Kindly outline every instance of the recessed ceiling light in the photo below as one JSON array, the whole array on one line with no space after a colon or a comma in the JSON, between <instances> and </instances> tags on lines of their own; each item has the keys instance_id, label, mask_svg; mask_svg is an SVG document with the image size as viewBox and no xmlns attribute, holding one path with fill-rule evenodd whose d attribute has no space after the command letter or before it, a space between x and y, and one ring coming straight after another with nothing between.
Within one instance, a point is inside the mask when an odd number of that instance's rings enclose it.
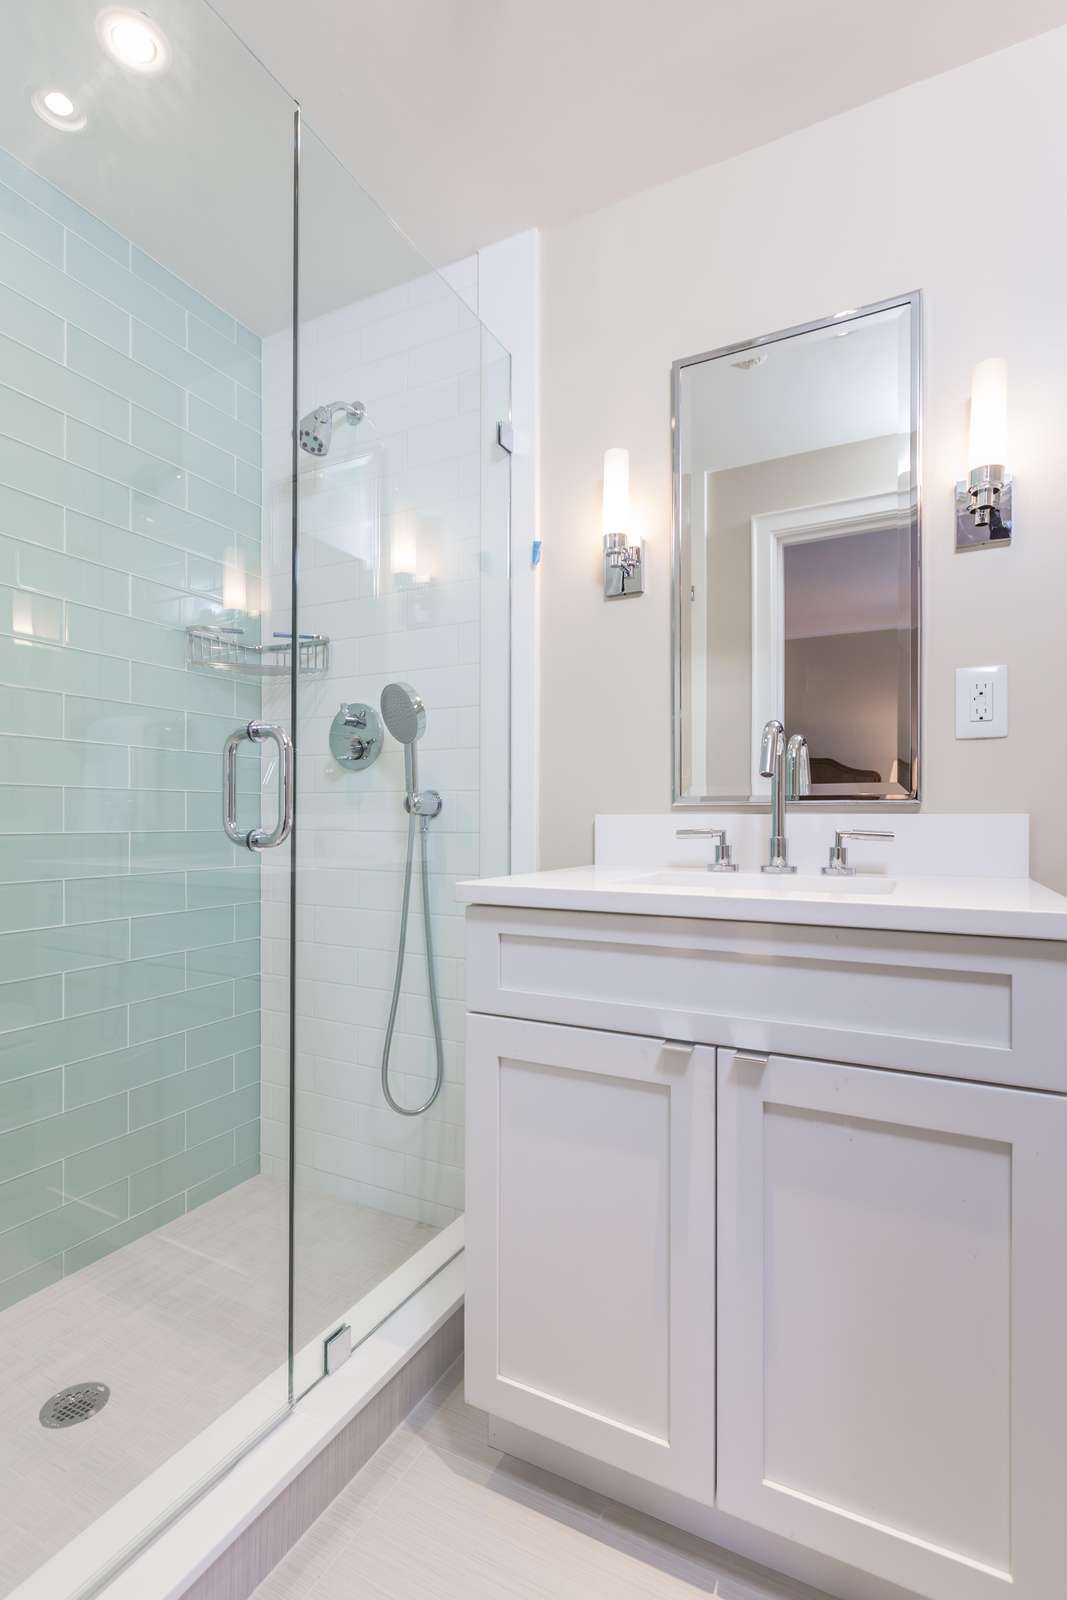
<instances>
[{"instance_id":1,"label":"recessed ceiling light","mask_svg":"<svg viewBox=\"0 0 1067 1600\"><path fill-rule=\"evenodd\" d=\"M850 329L843 329L835 332L834 337L838 339L846 338L851 336L852 330Z\"/></svg>"},{"instance_id":2,"label":"recessed ceiling light","mask_svg":"<svg viewBox=\"0 0 1067 1600\"><path fill-rule=\"evenodd\" d=\"M838 320L851 317L857 315L857 308L849 308L833 313L833 320Z\"/></svg>"},{"instance_id":3,"label":"recessed ceiling light","mask_svg":"<svg viewBox=\"0 0 1067 1600\"><path fill-rule=\"evenodd\" d=\"M36 114L46 123L56 129L67 132L79 131L86 126L87 118L74 101L63 91L56 89L41 89L34 92L30 100Z\"/></svg>"},{"instance_id":4,"label":"recessed ceiling light","mask_svg":"<svg viewBox=\"0 0 1067 1600\"><path fill-rule=\"evenodd\" d=\"M170 48L165 36L156 24L143 12L123 7L107 7L98 14L96 21L97 36L104 49L124 67L142 74L153 75L163 72L170 63Z\"/></svg>"}]
</instances>

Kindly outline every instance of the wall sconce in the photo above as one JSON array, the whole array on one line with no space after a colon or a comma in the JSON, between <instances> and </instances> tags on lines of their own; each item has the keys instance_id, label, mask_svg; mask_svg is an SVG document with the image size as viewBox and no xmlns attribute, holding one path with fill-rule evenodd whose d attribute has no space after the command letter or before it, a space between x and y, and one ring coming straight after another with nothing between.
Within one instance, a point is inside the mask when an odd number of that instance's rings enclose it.
<instances>
[{"instance_id":1,"label":"wall sconce","mask_svg":"<svg viewBox=\"0 0 1067 1600\"><path fill-rule=\"evenodd\" d=\"M248 605L248 586L243 553L237 546L226 548L223 575L222 603L225 610L233 614L246 612Z\"/></svg>"},{"instance_id":2,"label":"wall sconce","mask_svg":"<svg viewBox=\"0 0 1067 1600\"><path fill-rule=\"evenodd\" d=\"M1008 452L1007 437L1006 364L1002 358L990 358L979 362L972 375L968 467L968 481L956 484L956 551L1009 545L1012 537L1012 483L1005 464Z\"/></svg>"},{"instance_id":3,"label":"wall sconce","mask_svg":"<svg viewBox=\"0 0 1067 1600\"><path fill-rule=\"evenodd\" d=\"M392 519L389 540L389 564L394 589L411 588L416 581L417 543L417 525L414 512L406 508L396 513Z\"/></svg>"},{"instance_id":4,"label":"wall sconce","mask_svg":"<svg viewBox=\"0 0 1067 1600\"><path fill-rule=\"evenodd\" d=\"M603 471L603 518L604 598L618 598L644 593L643 543L631 544L626 540L629 521L629 453L627 449L615 447L605 451Z\"/></svg>"}]
</instances>

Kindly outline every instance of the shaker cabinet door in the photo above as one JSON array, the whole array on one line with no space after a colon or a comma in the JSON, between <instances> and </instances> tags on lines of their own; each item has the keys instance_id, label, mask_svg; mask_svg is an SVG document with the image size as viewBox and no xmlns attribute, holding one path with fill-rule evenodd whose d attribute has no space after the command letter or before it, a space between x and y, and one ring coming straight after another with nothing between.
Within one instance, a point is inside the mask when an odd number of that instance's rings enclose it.
<instances>
[{"instance_id":1,"label":"shaker cabinet door","mask_svg":"<svg viewBox=\"0 0 1067 1600\"><path fill-rule=\"evenodd\" d=\"M495 1416L709 1505L714 1497L715 1313L714 1306L715 1051L624 1034L471 1014L467 1034L466 1380L468 1400Z\"/></svg>"},{"instance_id":2,"label":"shaker cabinet door","mask_svg":"<svg viewBox=\"0 0 1067 1600\"><path fill-rule=\"evenodd\" d=\"M1062 1591L1067 1567L1067 1305L1064 1264L1067 1239L1067 1101L1059 1096L801 1059L720 1051L719 1056L719 1366L718 1505L722 1510L934 1600L1045 1600Z\"/></svg>"}]
</instances>

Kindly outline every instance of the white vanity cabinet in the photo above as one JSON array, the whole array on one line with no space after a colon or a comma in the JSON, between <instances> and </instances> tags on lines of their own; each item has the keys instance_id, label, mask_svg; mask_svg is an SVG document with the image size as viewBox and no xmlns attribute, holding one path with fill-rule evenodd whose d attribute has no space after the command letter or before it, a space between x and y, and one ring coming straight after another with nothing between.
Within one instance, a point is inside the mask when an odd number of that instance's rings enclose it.
<instances>
[{"instance_id":1,"label":"white vanity cabinet","mask_svg":"<svg viewBox=\"0 0 1067 1600\"><path fill-rule=\"evenodd\" d=\"M1021 1600L1045 1600L1064 1581L1062 1503L1067 1462L1067 1318L1063 1266L1067 1226L1067 1100L1041 1093L800 1059L719 1051L719 1408L717 1504L721 1510L937 1600L973 1600L1011 1592Z\"/></svg>"},{"instance_id":2,"label":"white vanity cabinet","mask_svg":"<svg viewBox=\"0 0 1067 1600\"><path fill-rule=\"evenodd\" d=\"M863 1600L901 1591L939 1600L1044 1600L1063 1591L1067 1546L1062 1504L1067 1475L1067 1096L1067 1050L1058 1028L1067 946L1042 941L975 939L479 906L468 911L467 1389L469 1398L506 1426L566 1451L528 1454L581 1479L582 1459L630 1476L586 1479L625 1498L636 1480L677 1496L677 1521L776 1565L795 1547L837 1563L824 1585ZM672 1501L644 1497L645 1508L672 1517Z\"/></svg>"},{"instance_id":3,"label":"white vanity cabinet","mask_svg":"<svg viewBox=\"0 0 1067 1600\"><path fill-rule=\"evenodd\" d=\"M467 1386L473 1404L664 1487L713 1500L715 1432L715 1052L635 1036L471 1014L467 1034Z\"/></svg>"}]
</instances>

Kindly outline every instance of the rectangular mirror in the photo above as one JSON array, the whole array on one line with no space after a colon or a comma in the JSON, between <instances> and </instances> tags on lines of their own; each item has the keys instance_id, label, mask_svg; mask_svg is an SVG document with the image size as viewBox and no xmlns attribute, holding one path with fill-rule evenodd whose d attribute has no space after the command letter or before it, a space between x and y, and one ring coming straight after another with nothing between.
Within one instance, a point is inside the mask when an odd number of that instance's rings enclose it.
<instances>
[{"instance_id":1,"label":"rectangular mirror","mask_svg":"<svg viewBox=\"0 0 1067 1600\"><path fill-rule=\"evenodd\" d=\"M811 784L797 799L828 803L916 802L919 795L919 426L920 296L914 293L674 363L672 378L674 497L674 804L766 804L770 785L759 773L760 734L771 717L808 739Z\"/></svg>"}]
</instances>

